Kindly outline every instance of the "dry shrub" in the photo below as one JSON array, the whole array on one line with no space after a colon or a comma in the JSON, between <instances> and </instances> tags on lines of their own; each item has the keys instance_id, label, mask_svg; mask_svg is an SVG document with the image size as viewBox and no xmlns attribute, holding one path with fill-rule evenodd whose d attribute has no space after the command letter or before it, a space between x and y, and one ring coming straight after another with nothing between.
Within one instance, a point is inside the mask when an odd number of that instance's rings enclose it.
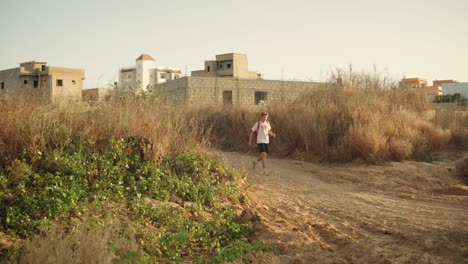
<instances>
[{"instance_id":1,"label":"dry shrub","mask_svg":"<svg viewBox=\"0 0 468 264\"><path fill-rule=\"evenodd\" d=\"M79 223L72 231L67 231L60 227L54 226L49 232L44 235L39 235L25 242L23 251L15 260L9 261L12 263L23 263L27 264L40 263L48 264L59 263L112 263L121 257L116 254L123 255L128 252L137 252L138 248L134 236L125 234L120 226L115 224L106 227L96 226L89 226L84 223Z\"/></svg>"},{"instance_id":2,"label":"dry shrub","mask_svg":"<svg viewBox=\"0 0 468 264\"><path fill-rule=\"evenodd\" d=\"M89 106L83 103L65 104L57 104L37 97L24 95L8 95L0 97L0 125L0 167L10 163L16 158L22 156L33 162L43 153L62 148L77 138L92 141L96 148L106 148L111 138L118 138L131 136L142 139L150 148L149 158L156 160L162 156L182 151L188 149L201 149L209 147L208 136L209 128L203 127L202 118L192 115L183 108L167 108L160 105L142 100L113 100L94 106Z\"/></svg>"},{"instance_id":3,"label":"dry shrub","mask_svg":"<svg viewBox=\"0 0 468 264\"><path fill-rule=\"evenodd\" d=\"M451 133L451 137L450 141L455 147L462 148L468 148L468 111L465 107L452 106L454 107L440 109L436 110L434 118L432 120L433 123L440 127L444 129L448 129Z\"/></svg>"},{"instance_id":4,"label":"dry shrub","mask_svg":"<svg viewBox=\"0 0 468 264\"><path fill-rule=\"evenodd\" d=\"M421 94L394 87L384 87L368 80L373 88L362 88L366 82L361 83L361 88L353 89L352 85L347 85L348 89L324 88L314 90L309 92L292 104L280 104L270 105L251 110L231 108L227 111L222 110L212 114L210 121L215 124L212 131L214 142L223 147L235 150L246 150L251 126L260 118L259 114L263 109L270 113L270 120L273 130L279 137L272 143L272 152L287 155L296 155L300 153L307 156L311 155L318 156L323 160L336 161L348 161L358 158L362 158L369 162L376 162L390 159L399 161L410 158L420 151L431 151L446 146L451 137L451 132L447 129L443 129L424 119L425 114L428 108L428 101Z\"/></svg>"},{"instance_id":5,"label":"dry shrub","mask_svg":"<svg viewBox=\"0 0 468 264\"><path fill-rule=\"evenodd\" d=\"M466 155L461 159L456 161L455 164L455 174L460 177L464 180L465 185L468 185L468 154L464 154Z\"/></svg>"}]
</instances>

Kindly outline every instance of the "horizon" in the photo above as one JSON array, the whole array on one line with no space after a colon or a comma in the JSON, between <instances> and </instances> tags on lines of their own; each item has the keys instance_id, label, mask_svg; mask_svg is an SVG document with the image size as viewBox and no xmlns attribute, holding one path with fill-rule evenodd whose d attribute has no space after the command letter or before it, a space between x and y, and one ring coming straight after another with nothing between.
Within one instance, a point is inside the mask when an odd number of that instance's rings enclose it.
<instances>
[{"instance_id":1,"label":"horizon","mask_svg":"<svg viewBox=\"0 0 468 264\"><path fill-rule=\"evenodd\" d=\"M214 59L216 55L226 53L242 53L248 56L249 70L256 71L266 79L318 81L325 81L334 68L347 69L351 64L356 71L378 72L397 81L402 78L422 78L428 81L451 79L461 82L468 82L468 73L465 69L468 59L468 34L464 34L468 20L463 11L468 9L468 2L446 1L379 1L359 0L351 1L335 0L324 3L294 0L286 3L278 1L238 1L234 3L213 3L209 1L185 2L140 1L133 3L126 1L102 1L97 3L87 0L78 2L46 0L42 2L5 0L0 3L4 14L0 20L0 34L9 41L2 44L0 70L19 67L19 63L30 61L44 61L51 66L85 69L84 88L107 87L118 79L118 70L123 67L134 66L137 57L145 52L155 58L158 67L172 67L181 69L184 75L204 68L204 61Z\"/></svg>"}]
</instances>

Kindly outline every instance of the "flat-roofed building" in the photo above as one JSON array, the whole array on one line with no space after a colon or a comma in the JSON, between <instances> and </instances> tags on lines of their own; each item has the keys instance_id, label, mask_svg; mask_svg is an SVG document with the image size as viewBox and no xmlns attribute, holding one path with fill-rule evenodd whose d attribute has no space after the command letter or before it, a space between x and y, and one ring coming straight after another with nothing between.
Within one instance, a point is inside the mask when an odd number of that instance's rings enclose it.
<instances>
[{"instance_id":1,"label":"flat-roofed building","mask_svg":"<svg viewBox=\"0 0 468 264\"><path fill-rule=\"evenodd\" d=\"M46 62L41 62L31 61L29 62L20 63L20 67L0 71L0 94L7 94L23 92L45 96L55 100L62 99L77 100L81 100L83 81L85 78L85 71L82 69L76 69L52 66L48 66Z\"/></svg>"},{"instance_id":2,"label":"flat-roofed building","mask_svg":"<svg viewBox=\"0 0 468 264\"><path fill-rule=\"evenodd\" d=\"M248 79L261 79L261 75L254 71L248 71L248 64L247 55L238 53L229 53L225 54L216 55L216 60L211 60L205 61L205 68L202 70L192 71L191 76L194 77L223 77L227 78Z\"/></svg>"}]
</instances>

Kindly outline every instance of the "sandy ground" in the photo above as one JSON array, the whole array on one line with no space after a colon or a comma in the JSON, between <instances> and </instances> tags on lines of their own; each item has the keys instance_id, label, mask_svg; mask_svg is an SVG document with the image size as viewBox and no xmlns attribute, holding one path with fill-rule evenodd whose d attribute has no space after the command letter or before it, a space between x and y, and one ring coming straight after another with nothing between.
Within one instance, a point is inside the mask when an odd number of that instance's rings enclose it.
<instances>
[{"instance_id":1,"label":"sandy ground","mask_svg":"<svg viewBox=\"0 0 468 264\"><path fill-rule=\"evenodd\" d=\"M246 191L250 205L260 218L255 238L261 241L277 245L283 255L278 256L271 255L263 256L264 263L468 263L468 187L464 186L461 179L454 176L448 171L454 166L452 161L447 160L431 163L408 161L400 163L394 162L379 166L353 163L349 164L320 164L287 159L268 158L268 165L271 172L268 176L261 175L261 165L252 170L252 157L240 153L226 152L222 154L234 168L247 171L248 176Z\"/></svg>"}]
</instances>

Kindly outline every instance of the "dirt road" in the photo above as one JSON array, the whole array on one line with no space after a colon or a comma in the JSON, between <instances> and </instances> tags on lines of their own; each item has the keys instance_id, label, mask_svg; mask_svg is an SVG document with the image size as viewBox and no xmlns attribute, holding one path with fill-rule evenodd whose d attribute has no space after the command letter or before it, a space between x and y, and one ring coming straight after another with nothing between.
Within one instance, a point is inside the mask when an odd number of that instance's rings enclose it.
<instances>
[{"instance_id":1,"label":"dirt road","mask_svg":"<svg viewBox=\"0 0 468 264\"><path fill-rule=\"evenodd\" d=\"M255 235L258 240L279 245L283 256L268 256L265 262L278 263L468 263L468 187L463 186L461 179L454 176L447 170L454 166L450 161L436 162L432 164L412 161L390 163L382 166L372 166L360 164L329 164L311 163L287 159L269 158L270 176L261 176L261 168L252 169L252 157L240 153L226 152L222 154L232 166L248 172L248 180L246 189L249 202L260 217L259 230Z\"/></svg>"}]
</instances>

